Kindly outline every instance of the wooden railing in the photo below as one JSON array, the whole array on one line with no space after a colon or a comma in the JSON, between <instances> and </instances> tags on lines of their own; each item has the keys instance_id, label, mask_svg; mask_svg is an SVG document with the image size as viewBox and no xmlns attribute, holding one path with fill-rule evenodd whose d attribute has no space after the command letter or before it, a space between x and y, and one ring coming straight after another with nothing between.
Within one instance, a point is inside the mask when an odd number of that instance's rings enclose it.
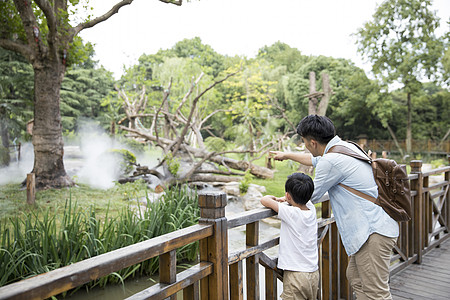
<instances>
[{"instance_id":1,"label":"wooden railing","mask_svg":"<svg viewBox=\"0 0 450 300\"><path fill-rule=\"evenodd\" d=\"M412 140L411 147L411 151L417 153L423 153L440 154L444 155L450 152L450 140L448 139L444 141L434 141L429 139L427 140ZM398 152L398 149L393 140L386 140L364 139L359 139L358 143L364 145L365 149L380 153L380 155L382 151L393 152ZM403 151L406 151L406 141L400 139L399 144Z\"/></svg>"},{"instance_id":2,"label":"wooden railing","mask_svg":"<svg viewBox=\"0 0 450 300\"><path fill-rule=\"evenodd\" d=\"M270 257L263 252L279 244L279 237L260 242L259 228L260 220L274 216L274 212L269 209L259 209L245 212L229 218L225 218L226 194L216 192L199 193L199 206L201 210L201 218L199 224L79 262L38 276L5 286L0 288L0 299L43 299L63 292L119 270L157 256L160 262L159 283L126 299L176 299L177 292L183 290L183 299L245 299L260 299L260 265L263 266L266 299L277 299L277 279L282 280L282 272L276 268L276 258ZM412 263L421 263L423 255L450 237L449 233L450 221L450 166L422 173L422 161L412 161L410 178L412 191L411 196L414 214L411 221L400 224L400 235L391 259L391 274L395 274ZM352 299L352 292L345 275L348 259L339 237L339 233L332 215L329 199L325 196L320 202L318 209L320 284L319 299ZM176 249L196 241L200 242L199 264L177 274L176 265ZM244 249L228 254L228 230L240 226L245 226L246 245ZM431 180L432 175L443 174L443 180Z\"/></svg>"}]
</instances>

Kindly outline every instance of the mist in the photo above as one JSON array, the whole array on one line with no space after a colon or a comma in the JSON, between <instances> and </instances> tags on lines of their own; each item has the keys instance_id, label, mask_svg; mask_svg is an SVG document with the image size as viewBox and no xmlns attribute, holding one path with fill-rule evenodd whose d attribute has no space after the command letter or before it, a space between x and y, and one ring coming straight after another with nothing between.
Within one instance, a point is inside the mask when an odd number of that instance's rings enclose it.
<instances>
[{"instance_id":1,"label":"mist","mask_svg":"<svg viewBox=\"0 0 450 300\"><path fill-rule=\"evenodd\" d=\"M64 163L66 172L76 183L85 184L93 188L102 189L107 189L113 187L120 177L122 169L121 164L122 162L117 155L110 155L109 150L114 149L127 149L136 155L138 163L151 167L157 164L157 157L153 157L147 154L137 154L136 151L112 138L99 126L93 122L84 122L78 129L76 137L65 143L64 152ZM32 172L34 161L34 156L33 147L31 143L22 144L19 161L14 155L9 166L4 168L0 168L0 185L16 183L20 183L24 181L27 173Z\"/></svg>"}]
</instances>

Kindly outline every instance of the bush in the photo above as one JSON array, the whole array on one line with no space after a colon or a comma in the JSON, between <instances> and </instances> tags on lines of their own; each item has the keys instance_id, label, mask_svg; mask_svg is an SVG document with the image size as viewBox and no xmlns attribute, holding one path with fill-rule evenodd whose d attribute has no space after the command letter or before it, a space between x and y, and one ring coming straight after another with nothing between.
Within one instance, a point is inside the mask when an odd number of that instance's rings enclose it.
<instances>
[{"instance_id":1,"label":"bush","mask_svg":"<svg viewBox=\"0 0 450 300\"><path fill-rule=\"evenodd\" d=\"M139 205L137 209L129 206L124 209L115 217L110 217L108 208L105 216L101 218L96 215L96 209L94 205L87 209L80 207L69 199L62 215L57 215L49 209L43 211L38 209L29 213L7 219L0 222L0 238L1 242L0 255L0 286L4 285L65 266L88 258L108 252L186 227L197 224L200 216L196 192L177 187L166 191L161 200L152 202L147 198L147 205ZM85 288L91 288L97 285L104 286L109 283L123 282L126 278L139 274L151 275L157 272L159 267L158 256L135 266L131 266L107 276L88 283ZM177 250L177 261L191 261L197 258L198 250L198 242L184 246Z\"/></svg>"}]
</instances>

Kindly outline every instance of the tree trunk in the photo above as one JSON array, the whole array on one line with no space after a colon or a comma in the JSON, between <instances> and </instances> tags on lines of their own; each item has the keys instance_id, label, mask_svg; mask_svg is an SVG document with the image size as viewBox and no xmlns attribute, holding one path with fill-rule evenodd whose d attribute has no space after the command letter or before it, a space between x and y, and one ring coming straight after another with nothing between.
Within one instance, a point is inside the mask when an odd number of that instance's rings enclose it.
<instances>
[{"instance_id":1,"label":"tree trunk","mask_svg":"<svg viewBox=\"0 0 450 300\"><path fill-rule=\"evenodd\" d=\"M309 100L308 114L311 115L315 115L317 112L318 99L315 97L310 97ZM316 92L316 81L315 72L310 72L309 75L309 93L312 94Z\"/></svg>"},{"instance_id":2,"label":"tree trunk","mask_svg":"<svg viewBox=\"0 0 450 300\"><path fill-rule=\"evenodd\" d=\"M396 146L399 151L401 156L403 157L404 155L403 151L400 145L399 144L395 134L391 127L387 123L387 128L390 134L393 139Z\"/></svg>"},{"instance_id":3,"label":"tree trunk","mask_svg":"<svg viewBox=\"0 0 450 300\"><path fill-rule=\"evenodd\" d=\"M34 147L34 163L33 172L36 177L36 188L39 189L64 187L73 185L74 183L66 173L63 161L64 151L63 147L62 130L60 110L60 91L63 71L59 62L47 62L35 68L34 66L35 80L34 119L32 142Z\"/></svg>"},{"instance_id":4,"label":"tree trunk","mask_svg":"<svg viewBox=\"0 0 450 300\"><path fill-rule=\"evenodd\" d=\"M412 130L411 126L412 120L411 121L412 115L412 110L411 97L411 93L408 92L407 95L407 110L408 108L407 116L407 120L406 139L406 151L409 155L411 153L412 143Z\"/></svg>"},{"instance_id":5,"label":"tree trunk","mask_svg":"<svg viewBox=\"0 0 450 300\"><path fill-rule=\"evenodd\" d=\"M8 166L11 158L10 159L10 154L9 149L10 151L9 136L7 122L6 117L4 117L4 113L3 112L1 107L0 110L0 132L1 140L2 142L0 146L4 148L0 147L0 166Z\"/></svg>"}]
</instances>

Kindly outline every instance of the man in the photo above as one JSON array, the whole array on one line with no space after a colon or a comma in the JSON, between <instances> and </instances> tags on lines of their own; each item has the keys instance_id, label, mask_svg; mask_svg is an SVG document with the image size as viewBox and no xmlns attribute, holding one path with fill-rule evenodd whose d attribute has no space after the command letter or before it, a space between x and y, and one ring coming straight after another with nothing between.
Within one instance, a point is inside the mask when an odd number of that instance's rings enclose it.
<instances>
[{"instance_id":1,"label":"man","mask_svg":"<svg viewBox=\"0 0 450 300\"><path fill-rule=\"evenodd\" d=\"M347 277L358 299L392 299L389 287L389 274L390 254L399 234L398 224L379 206L352 193L338 184L341 183L376 198L378 194L377 186L374 179L371 166L367 163L349 156L337 153L327 153L330 148L335 145L343 145L357 152L360 151L357 147L340 139L336 134L335 128L331 120L324 116L310 115L301 120L297 128L297 133L302 137L306 147L312 154L300 153L287 153L276 151L271 152L275 160L283 160L290 159L302 164L315 167L314 191L311 200L314 204L328 191L332 208L345 250L350 257L347 269Z\"/></svg>"}]
</instances>

